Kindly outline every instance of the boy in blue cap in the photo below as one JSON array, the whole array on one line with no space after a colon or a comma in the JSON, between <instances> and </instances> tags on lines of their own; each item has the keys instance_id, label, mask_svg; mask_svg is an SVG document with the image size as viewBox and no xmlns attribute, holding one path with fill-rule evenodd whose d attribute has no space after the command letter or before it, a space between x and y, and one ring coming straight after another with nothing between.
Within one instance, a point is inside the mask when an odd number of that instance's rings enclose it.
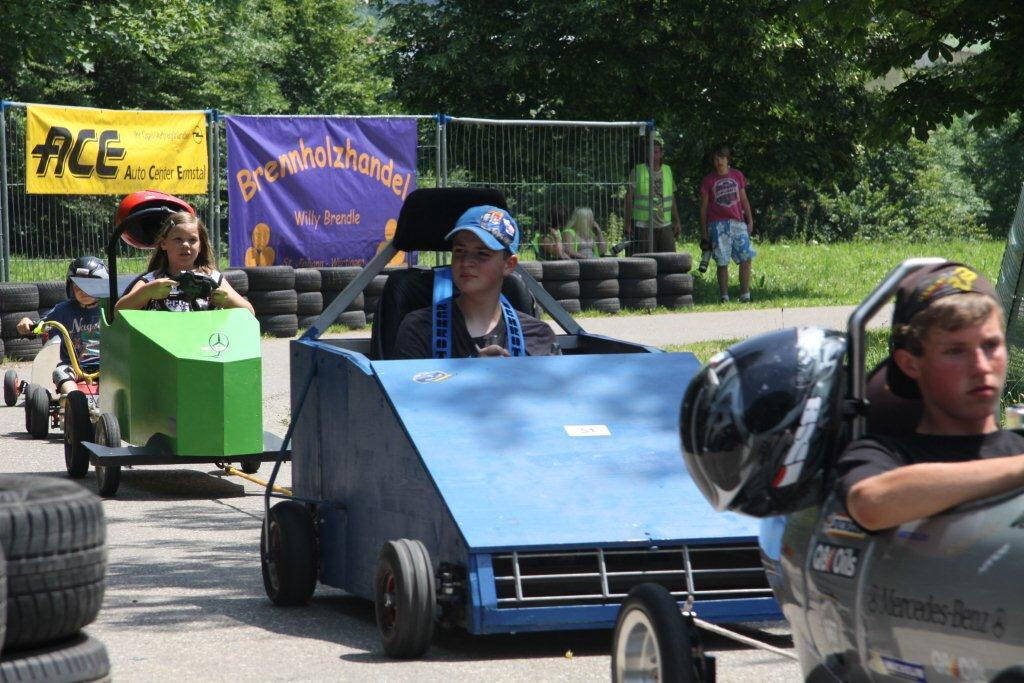
<instances>
[{"instance_id":1,"label":"boy in blue cap","mask_svg":"<svg viewBox=\"0 0 1024 683\"><path fill-rule=\"evenodd\" d=\"M400 325L394 349L394 358L467 357L503 357L513 355L550 355L555 338L552 329L546 324L524 313L513 310L501 293L503 279L516 269L521 233L513 217L504 209L486 205L471 208L461 216L446 237L452 244L451 278L458 294L407 315ZM447 334L442 344L438 342L439 329Z\"/></svg>"}]
</instances>

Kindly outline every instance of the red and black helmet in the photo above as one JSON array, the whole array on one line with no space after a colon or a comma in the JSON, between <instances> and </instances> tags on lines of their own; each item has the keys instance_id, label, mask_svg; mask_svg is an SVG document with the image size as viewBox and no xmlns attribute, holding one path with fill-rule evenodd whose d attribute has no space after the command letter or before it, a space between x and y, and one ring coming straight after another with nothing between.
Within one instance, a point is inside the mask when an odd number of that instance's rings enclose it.
<instances>
[{"instance_id":1,"label":"red and black helmet","mask_svg":"<svg viewBox=\"0 0 1024 683\"><path fill-rule=\"evenodd\" d=\"M169 194L154 190L144 190L129 194L122 199L115 214L115 229L126 223L126 227L120 238L130 245L142 249L149 249L153 247L165 217L171 213L183 211L196 215L196 211L188 202Z\"/></svg>"}]
</instances>

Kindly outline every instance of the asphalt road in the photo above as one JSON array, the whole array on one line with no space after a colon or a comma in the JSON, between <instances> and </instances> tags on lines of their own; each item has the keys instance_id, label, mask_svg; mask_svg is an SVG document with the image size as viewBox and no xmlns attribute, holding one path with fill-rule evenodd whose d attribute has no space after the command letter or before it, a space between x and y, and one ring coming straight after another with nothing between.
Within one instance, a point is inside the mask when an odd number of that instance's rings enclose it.
<instances>
[{"instance_id":1,"label":"asphalt road","mask_svg":"<svg viewBox=\"0 0 1024 683\"><path fill-rule=\"evenodd\" d=\"M432 681L597 681L610 679L610 631L587 631L479 637L458 631L438 633L431 651L420 661L392 661L381 655L371 603L320 585L310 605L302 608L274 608L264 594L258 550L263 507L262 488L238 478L223 476L212 465L186 468L150 467L124 471L118 497L103 502L108 522L109 561L106 598L97 621L87 629L107 644L116 681L194 680L199 681L333 680ZM64 475L63 446L58 434L45 441L32 441L24 431L24 413L20 406L0 409L0 472ZM706 646L717 656L719 681L789 681L799 679L799 669L792 660L710 636ZM284 435L288 412L288 340L264 340L264 426ZM788 629L784 623L760 625L769 643L789 647ZM82 483L93 491L97 487L93 471ZM280 475L281 484L291 483L287 464ZM27 375L29 365L8 365ZM267 476L271 467L264 464L259 476Z\"/></svg>"}]
</instances>

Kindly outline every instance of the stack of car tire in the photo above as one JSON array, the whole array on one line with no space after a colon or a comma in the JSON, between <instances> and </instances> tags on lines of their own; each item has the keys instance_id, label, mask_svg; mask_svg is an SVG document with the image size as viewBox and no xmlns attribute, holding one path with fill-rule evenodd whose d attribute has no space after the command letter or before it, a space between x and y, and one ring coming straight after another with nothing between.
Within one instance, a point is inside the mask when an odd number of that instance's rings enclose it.
<instances>
[{"instance_id":1,"label":"stack of car tire","mask_svg":"<svg viewBox=\"0 0 1024 683\"><path fill-rule=\"evenodd\" d=\"M541 283L545 290L562 305L569 314L581 312L580 267L579 261L572 260L541 261L543 277Z\"/></svg>"},{"instance_id":2,"label":"stack of car tire","mask_svg":"<svg viewBox=\"0 0 1024 683\"><path fill-rule=\"evenodd\" d=\"M298 299L295 287L295 271L289 266L261 266L244 268L248 281L247 298L253 306L262 333L278 337L294 337L298 331Z\"/></svg>"},{"instance_id":3,"label":"stack of car tire","mask_svg":"<svg viewBox=\"0 0 1024 683\"><path fill-rule=\"evenodd\" d=\"M692 258L690 254L685 252L667 252L665 253L654 253L640 254L636 256L652 259L657 263L657 304L671 309L693 307L693 277L690 271L692 267Z\"/></svg>"},{"instance_id":4,"label":"stack of car tire","mask_svg":"<svg viewBox=\"0 0 1024 683\"><path fill-rule=\"evenodd\" d=\"M658 284L657 277L657 263L651 258L630 257L618 259L619 293L622 308L631 309L654 309L657 305Z\"/></svg>"},{"instance_id":5,"label":"stack of car tire","mask_svg":"<svg viewBox=\"0 0 1024 683\"><path fill-rule=\"evenodd\" d=\"M594 258L578 260L579 270L580 305L582 310L595 310L607 313L617 313L620 309L619 262L615 259Z\"/></svg>"},{"instance_id":6,"label":"stack of car tire","mask_svg":"<svg viewBox=\"0 0 1024 683\"><path fill-rule=\"evenodd\" d=\"M342 291L357 277L362 270L360 266L343 266L341 267L329 267L319 269L322 280L323 307L328 307ZM364 310L366 303L365 292L361 292L331 324L340 324L352 328L364 328L368 319Z\"/></svg>"},{"instance_id":7,"label":"stack of car tire","mask_svg":"<svg viewBox=\"0 0 1024 683\"><path fill-rule=\"evenodd\" d=\"M372 323L374 319L377 306L381 295L388 278L388 272L377 274L364 289L364 308L367 322Z\"/></svg>"},{"instance_id":8,"label":"stack of car tire","mask_svg":"<svg viewBox=\"0 0 1024 683\"><path fill-rule=\"evenodd\" d=\"M86 681L107 680L110 672L109 659L104 644L81 631L97 616L103 600L107 557L103 509L99 497L73 482L56 478L24 475L0 475L0 544L4 553L0 563L0 639L3 643L0 671L1 681Z\"/></svg>"},{"instance_id":9,"label":"stack of car tire","mask_svg":"<svg viewBox=\"0 0 1024 683\"><path fill-rule=\"evenodd\" d=\"M40 338L22 338L17 331L17 322L25 316L33 320L39 320L39 309L41 308L39 287L34 283L5 283L0 286L0 335L2 339L0 346L0 355L15 360L32 360L42 345ZM63 286L61 286L61 301L64 297Z\"/></svg>"},{"instance_id":10,"label":"stack of car tire","mask_svg":"<svg viewBox=\"0 0 1024 683\"><path fill-rule=\"evenodd\" d=\"M301 330L310 327L322 311L324 306L324 296L321 291L322 283L322 277L320 271L314 268L300 268L295 270L295 288L297 296L297 306L298 326Z\"/></svg>"}]
</instances>

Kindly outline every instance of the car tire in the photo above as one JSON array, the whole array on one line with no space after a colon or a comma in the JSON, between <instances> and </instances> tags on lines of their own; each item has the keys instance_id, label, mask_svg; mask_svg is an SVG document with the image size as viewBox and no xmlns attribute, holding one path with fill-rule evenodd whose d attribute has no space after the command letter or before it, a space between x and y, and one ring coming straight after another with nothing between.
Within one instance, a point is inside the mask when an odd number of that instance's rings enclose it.
<instances>
[{"instance_id":1,"label":"car tire","mask_svg":"<svg viewBox=\"0 0 1024 683\"><path fill-rule=\"evenodd\" d=\"M380 552L374 581L375 609L376 620L384 651L388 656L396 658L408 658L421 656L429 648L433 635L436 603L435 584L429 553L419 540L399 539L386 542Z\"/></svg>"},{"instance_id":2,"label":"car tire","mask_svg":"<svg viewBox=\"0 0 1024 683\"><path fill-rule=\"evenodd\" d=\"M245 461L241 463L239 468L244 474L253 475L259 472L261 461Z\"/></svg>"},{"instance_id":3,"label":"car tire","mask_svg":"<svg viewBox=\"0 0 1024 683\"><path fill-rule=\"evenodd\" d=\"M617 279L619 275L619 268L618 261L613 258L592 258L578 260L580 272L579 280L592 280Z\"/></svg>"},{"instance_id":4,"label":"car tire","mask_svg":"<svg viewBox=\"0 0 1024 683\"><path fill-rule=\"evenodd\" d=\"M658 306L657 297L620 297L620 304L622 309L631 310L652 310Z\"/></svg>"},{"instance_id":5,"label":"car tire","mask_svg":"<svg viewBox=\"0 0 1024 683\"><path fill-rule=\"evenodd\" d=\"M657 252L655 253L643 253L635 254L634 257L641 258L649 258L654 260L657 265L657 272L659 275L675 273L688 273L692 268L692 255L688 252Z\"/></svg>"},{"instance_id":6,"label":"car tire","mask_svg":"<svg viewBox=\"0 0 1024 683\"><path fill-rule=\"evenodd\" d=\"M50 424L50 396L48 390L37 384L30 384L27 390L25 406L26 414L26 425L28 433L35 439L44 439L48 435Z\"/></svg>"},{"instance_id":7,"label":"car tire","mask_svg":"<svg viewBox=\"0 0 1024 683\"><path fill-rule=\"evenodd\" d=\"M558 302L566 312L573 314L577 314L581 312L581 301L577 298L572 298L570 299L559 299Z\"/></svg>"},{"instance_id":8,"label":"car tire","mask_svg":"<svg viewBox=\"0 0 1024 683\"><path fill-rule=\"evenodd\" d=\"M66 398L64 414L64 453L66 469L69 477L73 479L83 478L87 474L89 466L89 454L82 444L87 441L92 442L94 437L93 425L90 419L88 399L84 392L76 390L69 393Z\"/></svg>"},{"instance_id":9,"label":"car tire","mask_svg":"<svg viewBox=\"0 0 1024 683\"><path fill-rule=\"evenodd\" d=\"M66 283L62 281L45 281L34 283L38 291L38 302L37 309L42 311L47 312L54 306L67 300Z\"/></svg>"},{"instance_id":10,"label":"car tire","mask_svg":"<svg viewBox=\"0 0 1024 683\"><path fill-rule=\"evenodd\" d=\"M619 293L620 297L633 298L652 297L657 295L658 291L657 287L658 283L656 278L651 277L643 279L619 279Z\"/></svg>"},{"instance_id":11,"label":"car tire","mask_svg":"<svg viewBox=\"0 0 1024 683\"><path fill-rule=\"evenodd\" d=\"M57 478L23 475L0 475L0 543L6 557L7 606L4 657L12 649L38 646L73 635L95 618L102 603L106 562L106 526L101 503L97 497L74 482Z\"/></svg>"},{"instance_id":12,"label":"car tire","mask_svg":"<svg viewBox=\"0 0 1024 683\"><path fill-rule=\"evenodd\" d=\"M651 258L628 257L618 259L619 271L619 275L620 279L642 279L655 278L658 270L658 265L656 261Z\"/></svg>"},{"instance_id":13,"label":"car tire","mask_svg":"<svg viewBox=\"0 0 1024 683\"><path fill-rule=\"evenodd\" d=\"M240 269L231 269L223 272L222 274L234 290L240 295L245 296L249 290L249 284L248 277L245 271Z\"/></svg>"},{"instance_id":14,"label":"car tire","mask_svg":"<svg viewBox=\"0 0 1024 683\"><path fill-rule=\"evenodd\" d=\"M100 445L112 448L118 448L121 444L121 436L117 419L112 413L102 413L96 423L94 430L94 442ZM115 496L119 488L121 473L121 465L96 465L96 472L99 496L110 497Z\"/></svg>"},{"instance_id":15,"label":"car tire","mask_svg":"<svg viewBox=\"0 0 1024 683\"><path fill-rule=\"evenodd\" d=\"M575 260L555 260L553 261L542 261L543 281L546 283L552 281L575 281L579 279L580 275L580 269L579 262Z\"/></svg>"},{"instance_id":16,"label":"car tire","mask_svg":"<svg viewBox=\"0 0 1024 683\"><path fill-rule=\"evenodd\" d=\"M692 308L694 303L692 295L659 295L657 298L658 305L671 309Z\"/></svg>"},{"instance_id":17,"label":"car tire","mask_svg":"<svg viewBox=\"0 0 1024 683\"><path fill-rule=\"evenodd\" d=\"M366 327L366 316L364 311L360 310L349 310L341 313L334 323L339 324L351 329L361 329Z\"/></svg>"},{"instance_id":18,"label":"car tire","mask_svg":"<svg viewBox=\"0 0 1024 683\"><path fill-rule=\"evenodd\" d=\"M10 407L15 405L17 401L20 382L16 369L9 369L5 372L4 379L3 392L4 402L6 406Z\"/></svg>"},{"instance_id":19,"label":"car tire","mask_svg":"<svg viewBox=\"0 0 1024 683\"><path fill-rule=\"evenodd\" d=\"M579 299L581 296L581 288L579 280L551 280L545 279L542 283L543 288L555 299Z\"/></svg>"},{"instance_id":20,"label":"car tire","mask_svg":"<svg viewBox=\"0 0 1024 683\"><path fill-rule=\"evenodd\" d=\"M363 290L364 295L378 297L382 294L387 282L389 275L388 273L382 273L375 276L367 285Z\"/></svg>"},{"instance_id":21,"label":"car tire","mask_svg":"<svg viewBox=\"0 0 1024 683\"><path fill-rule=\"evenodd\" d=\"M519 266L535 280L539 282L543 280L543 266L541 261L520 261Z\"/></svg>"},{"instance_id":22,"label":"car tire","mask_svg":"<svg viewBox=\"0 0 1024 683\"><path fill-rule=\"evenodd\" d=\"M295 280L294 271L291 266L257 266L243 268L247 276L249 287L249 292L258 291L295 290Z\"/></svg>"},{"instance_id":23,"label":"car tire","mask_svg":"<svg viewBox=\"0 0 1024 683\"><path fill-rule=\"evenodd\" d=\"M343 267L336 267L322 268L318 269L321 277L321 290L330 290L341 291L359 275L363 268L356 266L345 266Z\"/></svg>"},{"instance_id":24,"label":"car tire","mask_svg":"<svg viewBox=\"0 0 1024 683\"><path fill-rule=\"evenodd\" d=\"M619 282L618 278L611 278L607 279L599 280L580 279L579 284L580 298L592 299L618 297L620 293Z\"/></svg>"},{"instance_id":25,"label":"car tire","mask_svg":"<svg viewBox=\"0 0 1024 683\"><path fill-rule=\"evenodd\" d=\"M366 297L361 291L346 308L345 311L364 310ZM323 309L331 304L343 290L324 290L322 294Z\"/></svg>"},{"instance_id":26,"label":"car tire","mask_svg":"<svg viewBox=\"0 0 1024 683\"><path fill-rule=\"evenodd\" d=\"M292 289L284 289L269 291L250 291L246 297L253 306L256 315L289 314L296 314L298 300L296 291Z\"/></svg>"},{"instance_id":27,"label":"car tire","mask_svg":"<svg viewBox=\"0 0 1024 683\"><path fill-rule=\"evenodd\" d=\"M27 317L34 321L38 320L38 314L35 308L28 310L0 313L0 333L5 339L18 338L20 334L17 328L18 323L22 318Z\"/></svg>"},{"instance_id":28,"label":"car tire","mask_svg":"<svg viewBox=\"0 0 1024 683\"><path fill-rule=\"evenodd\" d=\"M35 358L42 346L42 342L41 338L36 337L32 338L7 338L3 340L5 357L15 361L31 361Z\"/></svg>"},{"instance_id":29,"label":"car tire","mask_svg":"<svg viewBox=\"0 0 1024 683\"><path fill-rule=\"evenodd\" d=\"M693 278L692 274L676 273L657 276L657 295L661 296L672 295L685 295L693 293Z\"/></svg>"},{"instance_id":30,"label":"car tire","mask_svg":"<svg viewBox=\"0 0 1024 683\"><path fill-rule=\"evenodd\" d=\"M296 313L300 316L304 316L317 315L322 312L324 300L323 294L319 291L305 291L297 293L297 302Z\"/></svg>"},{"instance_id":31,"label":"car tire","mask_svg":"<svg viewBox=\"0 0 1024 683\"><path fill-rule=\"evenodd\" d=\"M17 681L22 682L37 681L49 683L67 683L109 681L110 663L106 648L100 640L83 633L34 649L11 652L5 652L0 662L0 681Z\"/></svg>"},{"instance_id":32,"label":"car tire","mask_svg":"<svg viewBox=\"0 0 1024 683\"><path fill-rule=\"evenodd\" d=\"M276 337L294 337L298 331L298 318L296 314L292 313L290 314L272 314L266 315L260 314L256 315L257 320L259 321L261 332Z\"/></svg>"},{"instance_id":33,"label":"car tire","mask_svg":"<svg viewBox=\"0 0 1024 683\"><path fill-rule=\"evenodd\" d=\"M21 311L32 309L33 313L40 307L39 298L39 289L35 284L25 283L0 283L0 312L5 313Z\"/></svg>"},{"instance_id":34,"label":"car tire","mask_svg":"<svg viewBox=\"0 0 1024 683\"><path fill-rule=\"evenodd\" d=\"M580 305L582 310L594 310L605 313L618 313L621 309L620 300L616 297L611 297L607 298L596 298L594 299L580 298Z\"/></svg>"},{"instance_id":35,"label":"car tire","mask_svg":"<svg viewBox=\"0 0 1024 683\"><path fill-rule=\"evenodd\" d=\"M297 606L306 604L311 598L315 590L317 579L317 555L316 532L312 517L306 507L297 501L281 501L269 509L261 534L261 563L264 588L269 599L277 606Z\"/></svg>"},{"instance_id":36,"label":"car tire","mask_svg":"<svg viewBox=\"0 0 1024 683\"><path fill-rule=\"evenodd\" d=\"M295 282L294 289L298 292L319 292L322 288L322 277L320 271L314 268L296 268L294 271Z\"/></svg>"},{"instance_id":37,"label":"car tire","mask_svg":"<svg viewBox=\"0 0 1024 683\"><path fill-rule=\"evenodd\" d=\"M665 587L653 583L642 583L633 588L619 610L613 633L611 666L612 680L616 683L634 680L677 681L688 682L697 680L688 631L678 605Z\"/></svg>"}]
</instances>

